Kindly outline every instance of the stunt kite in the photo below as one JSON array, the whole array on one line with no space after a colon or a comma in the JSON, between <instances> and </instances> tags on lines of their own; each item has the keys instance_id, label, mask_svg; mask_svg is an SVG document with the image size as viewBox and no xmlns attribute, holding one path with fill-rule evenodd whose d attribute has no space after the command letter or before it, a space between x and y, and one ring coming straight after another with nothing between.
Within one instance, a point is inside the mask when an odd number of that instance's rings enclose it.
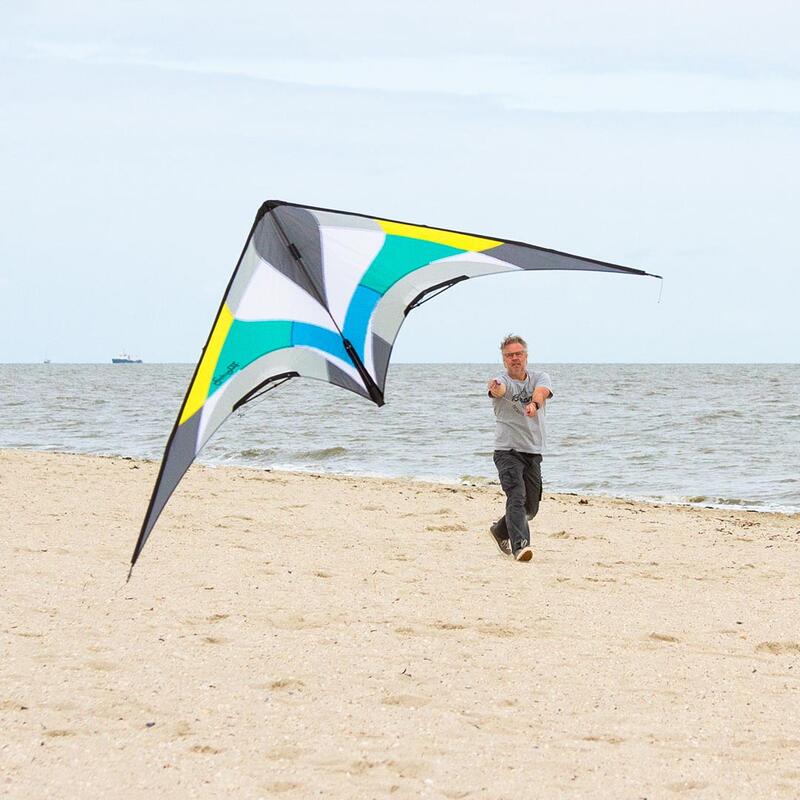
<instances>
[{"instance_id":1,"label":"stunt kite","mask_svg":"<svg viewBox=\"0 0 800 800\"><path fill-rule=\"evenodd\" d=\"M395 340L408 312L457 283L478 276L529 270L578 270L608 272L661 278L643 271L519 242L383 219L378 217L271 200L260 207L220 306L171 433L131 561L132 570L164 506L200 450L231 413L284 382L299 376L327 381L383 405L387 368Z\"/></svg>"}]
</instances>

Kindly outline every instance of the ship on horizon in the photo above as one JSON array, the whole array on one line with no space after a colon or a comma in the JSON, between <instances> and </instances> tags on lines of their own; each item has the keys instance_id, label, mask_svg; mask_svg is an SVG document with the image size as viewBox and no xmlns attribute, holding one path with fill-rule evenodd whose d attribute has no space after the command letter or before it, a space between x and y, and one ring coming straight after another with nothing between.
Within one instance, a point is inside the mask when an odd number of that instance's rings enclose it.
<instances>
[{"instance_id":1,"label":"ship on horizon","mask_svg":"<svg viewBox=\"0 0 800 800\"><path fill-rule=\"evenodd\" d=\"M136 358L127 353L123 353L118 356L112 358L112 364L139 364L143 363L142 359Z\"/></svg>"}]
</instances>

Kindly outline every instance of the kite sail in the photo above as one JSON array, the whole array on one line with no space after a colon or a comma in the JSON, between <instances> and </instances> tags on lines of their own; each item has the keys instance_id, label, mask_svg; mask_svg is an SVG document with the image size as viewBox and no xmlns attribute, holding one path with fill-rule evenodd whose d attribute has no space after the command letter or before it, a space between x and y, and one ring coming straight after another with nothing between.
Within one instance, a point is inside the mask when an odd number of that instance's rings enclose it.
<instances>
[{"instance_id":1,"label":"kite sail","mask_svg":"<svg viewBox=\"0 0 800 800\"><path fill-rule=\"evenodd\" d=\"M478 276L526 270L585 270L648 276L644 271L513 241L273 200L262 204L232 276L170 436L131 562L132 569L167 501L202 447L232 412L290 378L303 377L327 381L383 405L386 376L392 348L405 317L411 310L461 281Z\"/></svg>"}]
</instances>

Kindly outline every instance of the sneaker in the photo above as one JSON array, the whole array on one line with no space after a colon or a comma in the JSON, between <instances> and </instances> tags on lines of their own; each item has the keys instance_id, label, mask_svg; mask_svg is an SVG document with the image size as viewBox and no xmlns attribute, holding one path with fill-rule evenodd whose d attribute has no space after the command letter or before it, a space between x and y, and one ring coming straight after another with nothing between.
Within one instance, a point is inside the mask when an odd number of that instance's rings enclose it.
<instances>
[{"instance_id":1,"label":"sneaker","mask_svg":"<svg viewBox=\"0 0 800 800\"><path fill-rule=\"evenodd\" d=\"M514 557L516 561L523 562L527 562L532 560L533 556L533 552L530 546L526 546L521 548L514 553Z\"/></svg>"},{"instance_id":2,"label":"sneaker","mask_svg":"<svg viewBox=\"0 0 800 800\"><path fill-rule=\"evenodd\" d=\"M499 523L495 522L490 527L490 531L493 538L498 547L503 554L509 556L512 554L510 543L510 540L499 532Z\"/></svg>"}]
</instances>

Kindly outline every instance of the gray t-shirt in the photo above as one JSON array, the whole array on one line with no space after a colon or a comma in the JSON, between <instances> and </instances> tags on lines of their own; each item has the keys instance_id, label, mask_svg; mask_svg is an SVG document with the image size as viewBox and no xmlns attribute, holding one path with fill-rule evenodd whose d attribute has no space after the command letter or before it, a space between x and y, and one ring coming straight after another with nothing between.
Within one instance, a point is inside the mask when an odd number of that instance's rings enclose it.
<instances>
[{"instance_id":1,"label":"gray t-shirt","mask_svg":"<svg viewBox=\"0 0 800 800\"><path fill-rule=\"evenodd\" d=\"M513 380L506 372L496 378L506 386L506 394L501 398L491 398L496 419L494 450L515 450L528 453L544 453L546 449L545 410L544 405L532 418L524 415L524 406L531 402L534 389L544 387L552 391L550 376L545 372L539 372L528 369L526 381Z\"/></svg>"}]
</instances>

